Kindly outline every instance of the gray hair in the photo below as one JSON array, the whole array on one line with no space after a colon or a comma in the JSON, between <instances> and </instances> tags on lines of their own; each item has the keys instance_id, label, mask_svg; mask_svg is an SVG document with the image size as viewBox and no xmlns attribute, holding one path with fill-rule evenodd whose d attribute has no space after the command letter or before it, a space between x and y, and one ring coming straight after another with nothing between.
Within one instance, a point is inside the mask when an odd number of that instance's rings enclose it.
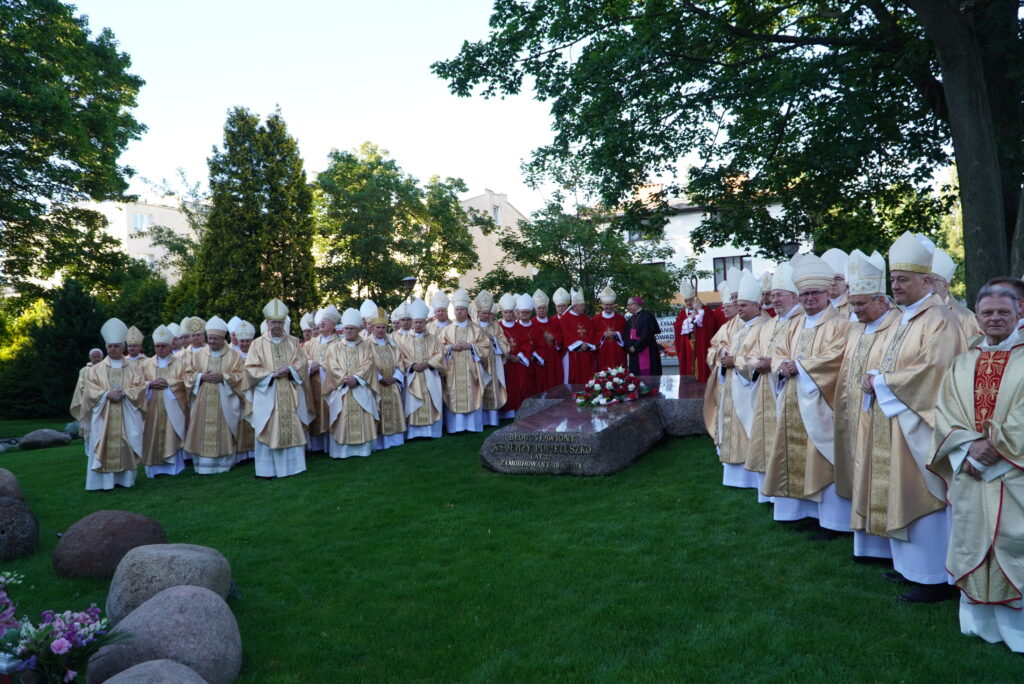
<instances>
[{"instance_id":1,"label":"gray hair","mask_svg":"<svg viewBox=\"0 0 1024 684\"><path fill-rule=\"evenodd\" d=\"M1020 299L1017 294L1013 289L1008 288L997 285L986 285L979 290L975 300L975 311L983 299L990 297L1001 297L1010 299L1013 303L1015 307L1019 306Z\"/></svg>"}]
</instances>

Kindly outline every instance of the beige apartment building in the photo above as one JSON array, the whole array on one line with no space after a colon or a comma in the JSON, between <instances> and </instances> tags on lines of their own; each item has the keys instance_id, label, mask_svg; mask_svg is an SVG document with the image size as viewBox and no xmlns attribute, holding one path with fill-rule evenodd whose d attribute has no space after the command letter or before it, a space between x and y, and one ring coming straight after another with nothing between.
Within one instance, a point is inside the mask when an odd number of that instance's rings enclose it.
<instances>
[{"instance_id":1,"label":"beige apartment building","mask_svg":"<svg viewBox=\"0 0 1024 684\"><path fill-rule=\"evenodd\" d=\"M474 210L488 215L499 225L505 227L517 227L520 220L527 220L526 216L509 203L507 194L498 193L486 188L483 194L462 200L460 204L467 212ZM479 267L459 276L459 287L475 292L475 282L495 267L504 255L503 251L497 245L498 235L484 235L479 227L470 225L470 229L479 259ZM532 276L535 272L531 267L513 263L508 270L514 275Z\"/></svg>"},{"instance_id":2,"label":"beige apartment building","mask_svg":"<svg viewBox=\"0 0 1024 684\"><path fill-rule=\"evenodd\" d=\"M111 202L91 203L88 207L103 214L108 220L107 233L120 241L125 252L155 267L166 254L166 250L152 243L145 231L155 225L165 226L182 235L189 235L191 231L185 214L180 211L177 197L162 197L155 195L140 195L137 202ZM162 274L172 286L179 280L179 274L172 270L162 270Z\"/></svg>"}]
</instances>

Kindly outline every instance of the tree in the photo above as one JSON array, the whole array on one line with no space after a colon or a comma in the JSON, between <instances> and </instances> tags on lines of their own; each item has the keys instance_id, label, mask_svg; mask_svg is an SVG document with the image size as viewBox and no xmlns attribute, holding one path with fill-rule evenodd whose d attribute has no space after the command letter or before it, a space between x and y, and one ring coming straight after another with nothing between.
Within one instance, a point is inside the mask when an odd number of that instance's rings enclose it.
<instances>
[{"instance_id":1,"label":"tree","mask_svg":"<svg viewBox=\"0 0 1024 684\"><path fill-rule=\"evenodd\" d=\"M139 138L145 127L131 115L143 80L129 72L130 58L117 50L117 42L108 28L91 37L86 17L75 17L74 7L54 0L0 0L0 219L0 285L10 285L30 302L39 289L32 287L32 279L45 279L61 268L91 257L92 250L108 251L110 245L78 222L84 212L73 205L84 200L122 199L132 170L117 163L120 155L130 141Z\"/></svg>"},{"instance_id":2,"label":"tree","mask_svg":"<svg viewBox=\"0 0 1024 684\"><path fill-rule=\"evenodd\" d=\"M621 298L637 295L644 297L651 311L666 306L677 291L678 280L690 273L671 264L672 248L659 240L629 241L626 234L620 227L621 220L609 212L596 209L581 209L574 215L563 212L561 195L557 194L545 208L533 213L530 221L520 221L517 228L491 227L499 233L498 244L505 254L497 269L490 272L476 284L480 288L488 284L500 285L509 263L532 264L537 270L530 288L515 288L514 292L539 288L550 294L559 287L582 289L589 303L593 305L599 292L609 283ZM695 267L691 262L687 267L691 270ZM499 296L506 290L497 290Z\"/></svg>"},{"instance_id":3,"label":"tree","mask_svg":"<svg viewBox=\"0 0 1024 684\"><path fill-rule=\"evenodd\" d=\"M401 279L416 276L421 287L452 287L456 282L456 273L468 271L478 263L469 226L470 219L458 201L458 193L467 191L461 179L432 177L423 189L414 177L405 173L385 150L367 142L352 152L331 151L327 169L317 176L317 232L323 251L320 279L321 291L343 303L353 303L367 297L390 309L407 296Z\"/></svg>"},{"instance_id":4,"label":"tree","mask_svg":"<svg viewBox=\"0 0 1024 684\"><path fill-rule=\"evenodd\" d=\"M230 110L225 126L222 150L215 147L209 160L210 207L197 258L196 315L238 315L255 323L262 320L261 307L274 296L287 303L292 312L307 311L317 303L312 253L312 192L307 183L296 141L289 135L280 112L274 112L262 125L258 116L243 108ZM298 325L298 316L293 315L293 324Z\"/></svg>"},{"instance_id":5,"label":"tree","mask_svg":"<svg viewBox=\"0 0 1024 684\"><path fill-rule=\"evenodd\" d=\"M88 349L102 346L101 327L107 316L102 305L87 293L78 281L67 279L60 288L49 291L47 300L40 298L33 301L6 332L0 352L0 405L4 406L5 416L13 418L66 416L78 376L78 371L88 360Z\"/></svg>"},{"instance_id":6,"label":"tree","mask_svg":"<svg viewBox=\"0 0 1024 684\"><path fill-rule=\"evenodd\" d=\"M725 3L711 0L581 3L559 0L525 3L496 0L488 40L464 44L458 57L432 65L456 95L469 96L479 84L485 97L518 93L529 76L540 100L550 101L556 135L552 142L536 151L529 167L533 174L557 176L566 163L582 168L608 206L625 201L654 174L678 175L679 160L695 150L702 160L686 182L667 187L669 193L687 191L692 199L712 209L693 246L731 242L760 245L762 253L781 255L781 245L797 237L838 241L854 216L859 230L881 228L895 211L904 224L934 226L946 207L930 187L933 171L948 162L950 145L960 172L968 289L973 292L989 276L1024 270L1024 239L1021 182L1024 171L1024 78L1021 28L1016 1L888 0ZM772 216L766 208L781 203L781 216Z\"/></svg>"}]
</instances>

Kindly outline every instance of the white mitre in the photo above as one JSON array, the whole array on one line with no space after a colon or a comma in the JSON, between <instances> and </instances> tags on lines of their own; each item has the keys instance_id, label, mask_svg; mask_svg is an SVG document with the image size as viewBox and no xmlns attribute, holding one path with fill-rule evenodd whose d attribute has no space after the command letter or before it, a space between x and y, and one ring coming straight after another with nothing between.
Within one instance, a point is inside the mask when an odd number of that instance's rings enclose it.
<instances>
[{"instance_id":1,"label":"white mitre","mask_svg":"<svg viewBox=\"0 0 1024 684\"><path fill-rule=\"evenodd\" d=\"M956 270L956 264L948 253L940 249L936 249L933 255L932 274L936 276L948 284L952 283Z\"/></svg>"},{"instance_id":2,"label":"white mitre","mask_svg":"<svg viewBox=\"0 0 1024 684\"><path fill-rule=\"evenodd\" d=\"M264 306L262 310L265 320L280 320L285 321L289 318L288 313L288 308L279 298L273 298Z\"/></svg>"},{"instance_id":3,"label":"white mitre","mask_svg":"<svg viewBox=\"0 0 1024 684\"><path fill-rule=\"evenodd\" d=\"M608 284L599 294L599 299L602 304L611 304L616 302L617 295L613 289Z\"/></svg>"},{"instance_id":4,"label":"white mitre","mask_svg":"<svg viewBox=\"0 0 1024 684\"><path fill-rule=\"evenodd\" d=\"M240 340L252 340L255 336L255 327L249 322L242 320L236 328L235 333L236 338Z\"/></svg>"},{"instance_id":5,"label":"white mitre","mask_svg":"<svg viewBox=\"0 0 1024 684\"><path fill-rule=\"evenodd\" d=\"M571 301L571 295L563 287L559 287L552 295L552 300L555 305L568 305Z\"/></svg>"},{"instance_id":6,"label":"white mitre","mask_svg":"<svg viewBox=\"0 0 1024 684\"><path fill-rule=\"evenodd\" d=\"M796 285L793 281L793 266L788 262L780 263L772 277L771 290L782 290L791 292L795 294L798 290Z\"/></svg>"},{"instance_id":7,"label":"white mitre","mask_svg":"<svg viewBox=\"0 0 1024 684\"><path fill-rule=\"evenodd\" d=\"M341 317L340 323L342 327L348 327L350 326L360 328L362 327L362 316L359 310L352 308L347 308Z\"/></svg>"},{"instance_id":8,"label":"white mitre","mask_svg":"<svg viewBox=\"0 0 1024 684\"><path fill-rule=\"evenodd\" d=\"M448 307L450 303L449 298L443 290L434 294L431 299L430 303L432 310L435 310Z\"/></svg>"},{"instance_id":9,"label":"white mitre","mask_svg":"<svg viewBox=\"0 0 1024 684\"><path fill-rule=\"evenodd\" d=\"M160 325L152 332L151 336L154 344L171 344L175 336L171 330L166 325Z\"/></svg>"},{"instance_id":10,"label":"white mitre","mask_svg":"<svg viewBox=\"0 0 1024 684\"><path fill-rule=\"evenodd\" d=\"M761 298L761 288L759 280L749 271L744 271L740 279L739 287L737 293L737 299L748 301L760 304Z\"/></svg>"},{"instance_id":11,"label":"white mitre","mask_svg":"<svg viewBox=\"0 0 1024 684\"><path fill-rule=\"evenodd\" d=\"M542 290L538 289L533 293L532 297L535 307L547 306L550 304L550 300L548 296Z\"/></svg>"},{"instance_id":12,"label":"white mitre","mask_svg":"<svg viewBox=\"0 0 1024 684\"><path fill-rule=\"evenodd\" d=\"M837 248L831 248L824 253L821 257L832 269L835 274L845 276L847 264L849 257L845 251Z\"/></svg>"},{"instance_id":13,"label":"white mitre","mask_svg":"<svg viewBox=\"0 0 1024 684\"><path fill-rule=\"evenodd\" d=\"M571 288L570 293L570 302L573 306L581 304L585 304L584 292L580 289Z\"/></svg>"},{"instance_id":14,"label":"white mitre","mask_svg":"<svg viewBox=\"0 0 1024 684\"><path fill-rule=\"evenodd\" d=\"M205 331L208 333L212 332L215 333L227 334L229 325L218 316L213 316L205 323Z\"/></svg>"},{"instance_id":15,"label":"white mitre","mask_svg":"<svg viewBox=\"0 0 1024 684\"><path fill-rule=\"evenodd\" d=\"M424 320L429 319L430 311L425 302L421 298L416 298L409 304L408 311L409 315L413 320L420 319Z\"/></svg>"},{"instance_id":16,"label":"white mitre","mask_svg":"<svg viewBox=\"0 0 1024 684\"><path fill-rule=\"evenodd\" d=\"M534 311L534 302L532 296L525 294L523 294L518 297L515 307L517 310L526 311Z\"/></svg>"},{"instance_id":17,"label":"white mitre","mask_svg":"<svg viewBox=\"0 0 1024 684\"><path fill-rule=\"evenodd\" d=\"M806 254L793 268L793 280L797 287L799 292L803 292L816 289L827 290L834 282L835 271L823 259L812 254Z\"/></svg>"},{"instance_id":18,"label":"white mitre","mask_svg":"<svg viewBox=\"0 0 1024 684\"><path fill-rule=\"evenodd\" d=\"M451 302L454 308L462 307L468 309L471 301L468 292L464 289L460 289L452 294Z\"/></svg>"},{"instance_id":19,"label":"white mitre","mask_svg":"<svg viewBox=\"0 0 1024 684\"><path fill-rule=\"evenodd\" d=\"M499 308L503 311L514 310L516 307L516 297L510 293L505 293L500 297L498 304Z\"/></svg>"},{"instance_id":20,"label":"white mitre","mask_svg":"<svg viewBox=\"0 0 1024 684\"><path fill-rule=\"evenodd\" d=\"M876 250L870 258L858 249L854 249L850 254L847 264L847 275L849 295L862 295L885 294L886 290L885 265L884 259Z\"/></svg>"},{"instance_id":21,"label":"white mitre","mask_svg":"<svg viewBox=\"0 0 1024 684\"><path fill-rule=\"evenodd\" d=\"M121 344L125 343L128 331L128 327L120 320L116 318L111 318L104 323L100 332L103 339L106 344Z\"/></svg>"},{"instance_id":22,"label":"white mitre","mask_svg":"<svg viewBox=\"0 0 1024 684\"><path fill-rule=\"evenodd\" d=\"M890 271L904 271L925 274L931 274L934 249L929 250L926 244L916 236L908 232L904 232L892 245L889 250L888 259Z\"/></svg>"}]
</instances>

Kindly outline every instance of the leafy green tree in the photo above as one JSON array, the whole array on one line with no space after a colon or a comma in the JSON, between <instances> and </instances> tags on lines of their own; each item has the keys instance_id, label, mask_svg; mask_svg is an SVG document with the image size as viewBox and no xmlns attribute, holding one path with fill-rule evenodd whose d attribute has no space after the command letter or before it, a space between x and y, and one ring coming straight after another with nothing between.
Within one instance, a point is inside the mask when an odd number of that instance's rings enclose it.
<instances>
[{"instance_id":1,"label":"leafy green tree","mask_svg":"<svg viewBox=\"0 0 1024 684\"><path fill-rule=\"evenodd\" d=\"M57 417L66 415L78 376L78 371L88 360L88 349L103 346L100 329L107 316L103 306L75 280L67 279L61 287L51 291L47 299L37 298L6 331L0 354L0 403L4 408L4 416L12 418Z\"/></svg>"},{"instance_id":2,"label":"leafy green tree","mask_svg":"<svg viewBox=\"0 0 1024 684\"><path fill-rule=\"evenodd\" d=\"M486 290L495 295L496 300L504 293L532 293L537 289L532 276L513 275L505 265L499 264L478 279L475 284L475 293Z\"/></svg>"},{"instance_id":3,"label":"leafy green tree","mask_svg":"<svg viewBox=\"0 0 1024 684\"><path fill-rule=\"evenodd\" d=\"M457 272L464 272L477 264L477 256L468 226L470 219L459 203L457 194L467 189L460 179L432 177L422 189L417 180L404 172L385 150L367 142L353 152L331 151L327 169L318 175L316 224L322 253L319 275L321 291L345 305L367 297L388 308L395 306L407 295L400 281L407 276L416 277L423 288L454 286Z\"/></svg>"},{"instance_id":4,"label":"leafy green tree","mask_svg":"<svg viewBox=\"0 0 1024 684\"><path fill-rule=\"evenodd\" d=\"M649 308L656 310L667 305L677 291L678 282L686 273L669 262L673 255L672 248L660 240L629 241L620 226L621 220L610 212L594 209L582 209L575 215L565 213L557 193L553 201L514 228L492 227L499 234L498 244L505 254L499 265L499 272L489 272L477 286L490 282L498 283L502 272L511 263L529 264L537 269L532 288L539 288L550 294L559 287L582 289L590 306L596 301L597 294L609 283L624 300L628 296L639 295L649 302ZM532 293L531 288L518 288L512 291L527 290Z\"/></svg>"},{"instance_id":5,"label":"leafy green tree","mask_svg":"<svg viewBox=\"0 0 1024 684\"><path fill-rule=\"evenodd\" d=\"M550 101L555 133L553 141L537 150L528 168L534 175L558 178L566 165L583 170L608 207L627 202L651 176L681 177L680 159L695 151L701 160L669 194L683 192L714 211L695 237L695 247L726 242L759 245L764 253L780 255L782 244L797 237L837 243L853 224L858 234L902 225L934 227L946 207L930 188L933 172L953 156L960 171L968 288L972 292L990 275L1024 272L1024 209L1021 188L1024 166L1024 56L1018 1L893 0L720 2L709 0L598 2L495 0L488 39L464 44L458 57L432 65L454 93L467 97L479 87L487 97L519 93L528 78L539 100ZM766 207L780 203L782 215L773 219ZM632 202L628 215L642 217L641 207Z\"/></svg>"},{"instance_id":6,"label":"leafy green tree","mask_svg":"<svg viewBox=\"0 0 1024 684\"><path fill-rule=\"evenodd\" d=\"M225 126L223 146L215 149L209 160L210 207L198 252L195 289L197 304L194 315L238 315L257 324L262 318L261 307L273 297L281 298L294 313L311 309L317 302L312 252L312 192L307 183L296 141L288 133L280 112L275 112L262 124L258 116L243 108L230 110Z\"/></svg>"},{"instance_id":7,"label":"leafy green tree","mask_svg":"<svg viewBox=\"0 0 1024 684\"><path fill-rule=\"evenodd\" d=\"M117 164L119 156L131 140L138 139L145 128L131 114L143 80L129 72L130 58L117 50L117 42L108 28L92 36L85 17L75 17L73 6L53 0L0 0L0 221L0 285L8 285L32 300L39 292L32 280L49 278L59 269L85 261L102 261L110 251L111 241L93 232L94 218L82 225L83 211L73 205L84 200L122 199L132 169Z\"/></svg>"},{"instance_id":8,"label":"leafy green tree","mask_svg":"<svg viewBox=\"0 0 1024 684\"><path fill-rule=\"evenodd\" d=\"M150 336L153 330L164 322L163 311L169 292L168 284L161 275L155 272L140 260L135 259L122 274L116 294L110 300L100 300L108 316L119 318L129 326L134 325L142 331L145 337L143 345L147 354L152 352L152 340Z\"/></svg>"}]
</instances>

